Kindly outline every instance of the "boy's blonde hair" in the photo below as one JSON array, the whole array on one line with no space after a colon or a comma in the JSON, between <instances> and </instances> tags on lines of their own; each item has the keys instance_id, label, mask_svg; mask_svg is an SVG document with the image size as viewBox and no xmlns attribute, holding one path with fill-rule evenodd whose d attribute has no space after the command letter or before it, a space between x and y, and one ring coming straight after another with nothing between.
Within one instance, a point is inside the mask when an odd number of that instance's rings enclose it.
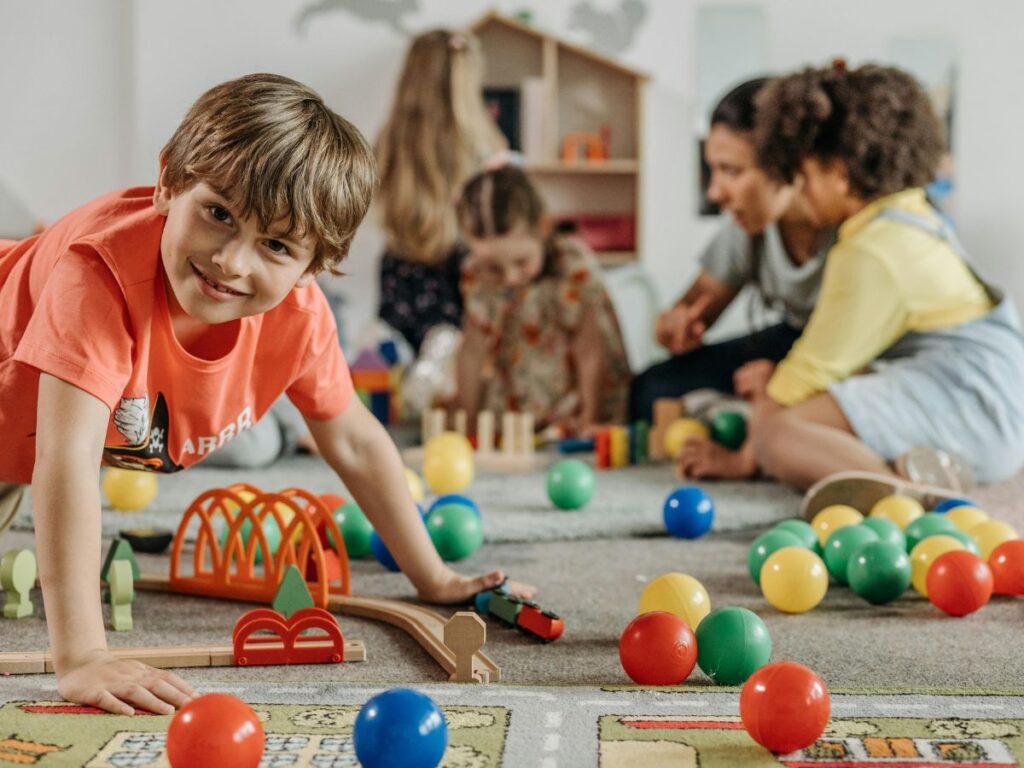
<instances>
[{"instance_id":1,"label":"boy's blonde hair","mask_svg":"<svg viewBox=\"0 0 1024 768\"><path fill-rule=\"evenodd\" d=\"M253 74L217 85L199 97L160 154L166 163L164 182L173 193L185 191L201 180L229 200L241 216L255 215L264 231L281 218L289 220L286 234L310 235L318 242L310 271L338 273L336 267L348 253L352 238L368 207L377 181L373 153L358 129L328 108L316 92L295 80L272 74Z\"/></svg>"},{"instance_id":2,"label":"boy's blonde hair","mask_svg":"<svg viewBox=\"0 0 1024 768\"><path fill-rule=\"evenodd\" d=\"M508 145L491 118L482 99L483 58L477 38L466 31L434 30L415 37L407 54L389 118L378 139L376 151L381 177L379 200L389 248L407 260L434 264L444 259L459 239L454 206L464 181L481 167L486 158Z\"/></svg>"}]
</instances>

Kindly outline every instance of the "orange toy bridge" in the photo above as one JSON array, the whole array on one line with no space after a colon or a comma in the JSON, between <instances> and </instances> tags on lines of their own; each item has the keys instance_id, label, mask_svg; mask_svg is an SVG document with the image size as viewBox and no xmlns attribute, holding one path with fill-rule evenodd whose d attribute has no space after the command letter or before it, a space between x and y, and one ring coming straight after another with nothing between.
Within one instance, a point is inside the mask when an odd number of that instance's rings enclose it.
<instances>
[{"instance_id":1,"label":"orange toy bridge","mask_svg":"<svg viewBox=\"0 0 1024 768\"><path fill-rule=\"evenodd\" d=\"M172 591L271 604L287 567L295 564L304 575L316 606L326 608L331 597L351 593L349 563L342 536L329 509L319 497L299 489L290 489L277 493L266 493L249 484L238 484L225 489L211 489L198 496L185 512L174 538L171 561L170 582ZM263 525L268 516L272 516L280 533L280 544L272 554ZM199 526L191 558L185 552L185 534L195 517ZM246 541L242 537L243 525L248 533ZM191 573L187 567L191 559Z\"/></svg>"}]
</instances>

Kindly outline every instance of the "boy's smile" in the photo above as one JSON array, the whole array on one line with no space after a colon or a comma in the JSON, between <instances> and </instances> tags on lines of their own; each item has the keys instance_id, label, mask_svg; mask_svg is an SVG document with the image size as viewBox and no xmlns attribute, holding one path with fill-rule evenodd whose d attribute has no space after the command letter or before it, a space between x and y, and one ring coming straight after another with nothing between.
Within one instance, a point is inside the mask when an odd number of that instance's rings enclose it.
<instances>
[{"instance_id":1,"label":"boy's smile","mask_svg":"<svg viewBox=\"0 0 1024 768\"><path fill-rule=\"evenodd\" d=\"M254 215L242 218L235 213L231 202L204 182L199 182L183 192L173 192L163 185L162 173L154 194L154 207L167 218L161 240L161 256L169 289L168 296L173 318L184 325L213 325L263 313L278 305L293 288L308 285L315 275L308 270L317 251L313 237L279 234L287 228L287 220L278 221L265 232Z\"/></svg>"}]
</instances>

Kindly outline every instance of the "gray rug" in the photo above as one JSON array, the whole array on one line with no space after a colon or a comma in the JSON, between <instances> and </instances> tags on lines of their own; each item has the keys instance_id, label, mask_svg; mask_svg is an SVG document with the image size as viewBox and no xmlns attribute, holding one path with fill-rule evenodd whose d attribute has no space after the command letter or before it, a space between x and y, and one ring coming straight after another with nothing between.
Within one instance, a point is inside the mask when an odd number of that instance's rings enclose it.
<instances>
[{"instance_id":1,"label":"gray rug","mask_svg":"<svg viewBox=\"0 0 1024 768\"><path fill-rule=\"evenodd\" d=\"M486 543L530 542L655 535L664 532L661 509L666 496L679 485L669 464L657 464L602 471L597 474L597 492L585 509L566 513L555 508L547 498L545 476L542 472L523 474L479 474L466 493L476 501L483 512ZM158 497L147 509L129 514L106 508L103 517L103 535L112 536L127 527L156 526L176 529L186 507L203 491L245 481L269 491L297 487L316 493L348 493L322 459L298 455L257 471L210 468L199 465L177 474L160 477ZM770 482L701 482L716 504L714 531L729 531L763 527L797 513L801 496L796 491ZM24 502L14 527L27 530L32 527L30 504Z\"/></svg>"}]
</instances>

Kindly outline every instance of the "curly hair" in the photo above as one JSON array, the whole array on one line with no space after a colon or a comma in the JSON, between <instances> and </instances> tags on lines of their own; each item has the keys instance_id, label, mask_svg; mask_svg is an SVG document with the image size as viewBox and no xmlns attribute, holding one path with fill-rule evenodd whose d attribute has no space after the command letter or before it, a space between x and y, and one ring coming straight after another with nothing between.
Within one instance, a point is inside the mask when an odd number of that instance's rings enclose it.
<instances>
[{"instance_id":1,"label":"curly hair","mask_svg":"<svg viewBox=\"0 0 1024 768\"><path fill-rule=\"evenodd\" d=\"M841 160L847 166L852 193L867 201L932 181L945 148L944 134L926 93L912 76L898 69L870 64L849 71L840 63L828 69L810 69L773 80L757 95L757 124L754 135L760 164L772 177L791 183L807 157L824 161Z\"/></svg>"}]
</instances>

